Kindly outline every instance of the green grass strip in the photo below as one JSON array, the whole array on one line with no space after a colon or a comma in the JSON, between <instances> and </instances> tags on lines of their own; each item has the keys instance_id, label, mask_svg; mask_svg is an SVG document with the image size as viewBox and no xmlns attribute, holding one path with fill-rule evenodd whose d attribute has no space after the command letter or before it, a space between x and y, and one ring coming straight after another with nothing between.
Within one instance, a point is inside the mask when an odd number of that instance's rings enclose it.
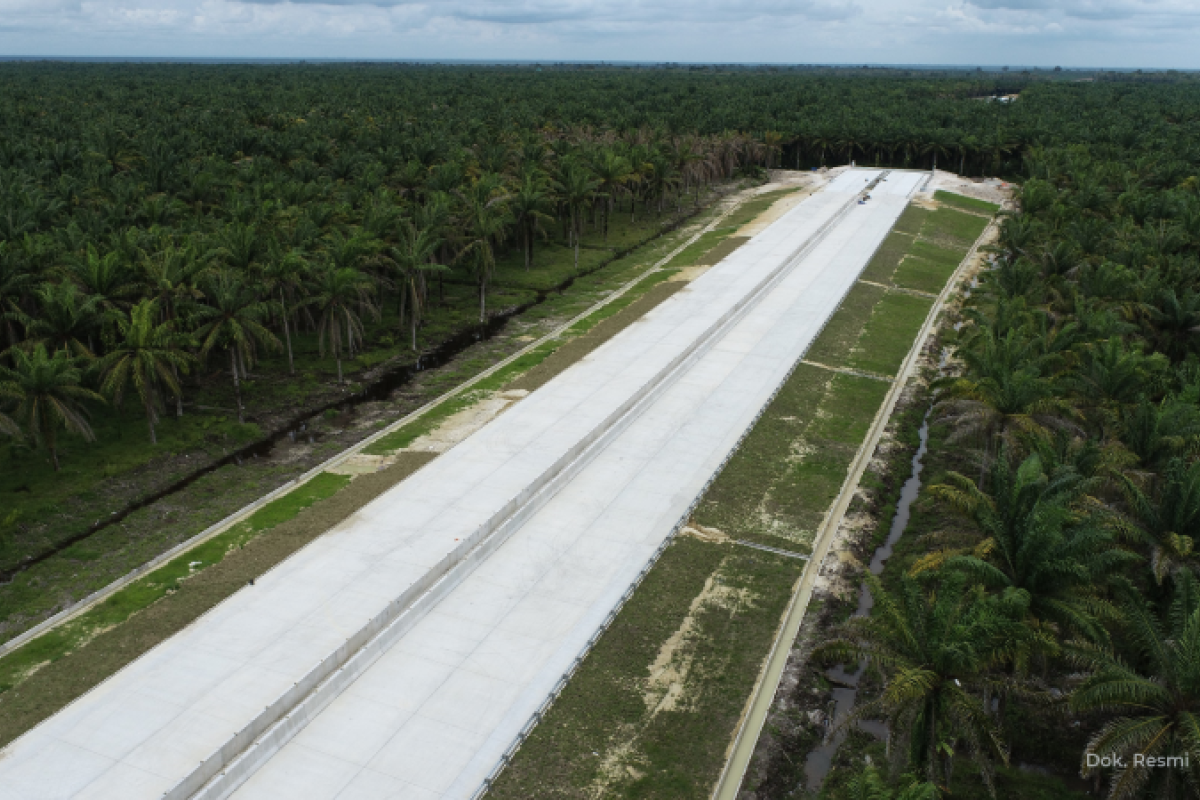
<instances>
[{"instance_id":1,"label":"green grass strip","mask_svg":"<svg viewBox=\"0 0 1200 800\"><path fill-rule=\"evenodd\" d=\"M842 304L810 347L806 355L808 360L831 366L848 366L847 360L858 341L875 307L887 292L885 288L859 282L852 287Z\"/></svg>"},{"instance_id":2,"label":"green grass strip","mask_svg":"<svg viewBox=\"0 0 1200 800\"><path fill-rule=\"evenodd\" d=\"M652 274L643 279L622 296L603 306L570 327L569 331L573 334L580 334L589 332L602 322L622 312L637 301L649 291L655 287L669 280L678 274L678 270L666 267Z\"/></svg>"},{"instance_id":3,"label":"green grass strip","mask_svg":"<svg viewBox=\"0 0 1200 800\"><path fill-rule=\"evenodd\" d=\"M921 238L938 241L950 238L953 245L967 250L989 224L988 218L943 207L932 213L921 227Z\"/></svg>"},{"instance_id":4,"label":"green grass strip","mask_svg":"<svg viewBox=\"0 0 1200 800\"><path fill-rule=\"evenodd\" d=\"M1000 205L942 190L937 190L934 195L935 199L939 202L969 211L986 214L990 216L1000 209Z\"/></svg>"},{"instance_id":5,"label":"green grass strip","mask_svg":"<svg viewBox=\"0 0 1200 800\"><path fill-rule=\"evenodd\" d=\"M732 235L738 228L726 225L720 228L702 234L696 241L689 245L668 262L665 268L674 269L695 265L703 255L710 251L727 237Z\"/></svg>"},{"instance_id":6,"label":"green grass strip","mask_svg":"<svg viewBox=\"0 0 1200 800\"><path fill-rule=\"evenodd\" d=\"M912 245L894 273L892 281L895 286L938 294L957 268L968 249L961 247L950 248L938 245L923 239L917 239Z\"/></svg>"},{"instance_id":7,"label":"green grass strip","mask_svg":"<svg viewBox=\"0 0 1200 800\"><path fill-rule=\"evenodd\" d=\"M681 536L667 549L487 794L494 800L622 798L706 798L722 767L724 753L799 573L804 562L729 544L717 545ZM653 680L650 666L662 657L674 671L670 683Z\"/></svg>"},{"instance_id":8,"label":"green grass strip","mask_svg":"<svg viewBox=\"0 0 1200 800\"><path fill-rule=\"evenodd\" d=\"M808 553L814 532L841 486L855 453L889 387L885 382L841 374L803 364L797 368L741 446L706 493L693 516L700 524L722 530L733 537Z\"/></svg>"},{"instance_id":9,"label":"green grass strip","mask_svg":"<svg viewBox=\"0 0 1200 800\"><path fill-rule=\"evenodd\" d=\"M893 227L893 231L913 235L919 234L925 222L933 212L929 210L910 203L902 213Z\"/></svg>"},{"instance_id":10,"label":"green grass strip","mask_svg":"<svg viewBox=\"0 0 1200 800\"><path fill-rule=\"evenodd\" d=\"M741 236L729 236L705 253L697 262L697 264L706 265L714 265L718 263L728 256L748 241L751 237Z\"/></svg>"},{"instance_id":11,"label":"green grass strip","mask_svg":"<svg viewBox=\"0 0 1200 800\"><path fill-rule=\"evenodd\" d=\"M849 360L851 367L892 377L897 373L933 303L932 299L899 293L891 293L884 297L875 308L854 353Z\"/></svg>"},{"instance_id":12,"label":"green grass strip","mask_svg":"<svg viewBox=\"0 0 1200 800\"><path fill-rule=\"evenodd\" d=\"M667 268L679 268L693 266L699 264L710 265L715 263L745 242L747 238L733 236L739 228L752 221L779 200L800 189L786 189L762 194L750 201L743 203L724 220L721 227L705 233L695 242L683 250L668 263Z\"/></svg>"},{"instance_id":13,"label":"green grass strip","mask_svg":"<svg viewBox=\"0 0 1200 800\"><path fill-rule=\"evenodd\" d=\"M366 455L388 455L408 447L418 438L433 431L449 417L472 406L488 393L498 391L542 363L572 338L583 335L602 322L620 313L656 286L670 279L677 271L664 268L640 281L621 297L603 306L570 327L567 336L554 339L541 344L487 378L472 386L469 390L438 405L415 420L380 438L363 450Z\"/></svg>"},{"instance_id":14,"label":"green grass strip","mask_svg":"<svg viewBox=\"0 0 1200 800\"><path fill-rule=\"evenodd\" d=\"M297 516L301 511L334 494L349 483L350 476L321 473L300 487L268 504L244 521L183 554L141 579L118 591L80 616L49 631L0 659L0 692L7 691L42 665L56 661L84 644L100 632L125 622L133 614L146 608L170 592L178 589L181 582L197 572L222 561L227 554L261 533Z\"/></svg>"},{"instance_id":15,"label":"green grass strip","mask_svg":"<svg viewBox=\"0 0 1200 800\"><path fill-rule=\"evenodd\" d=\"M724 224L736 229L752 221L762 213L769 209L776 201L802 190L801 188L792 188L773 191L758 195L755 199L744 203L727 217Z\"/></svg>"},{"instance_id":16,"label":"green grass strip","mask_svg":"<svg viewBox=\"0 0 1200 800\"><path fill-rule=\"evenodd\" d=\"M897 267L913 242L913 236L908 234L893 230L880 246L864 270L862 275L864 279L886 284L891 283Z\"/></svg>"},{"instance_id":17,"label":"green grass strip","mask_svg":"<svg viewBox=\"0 0 1200 800\"><path fill-rule=\"evenodd\" d=\"M936 294L941 288L949 277L953 274L955 267L941 264L916 256L907 256L895 273L894 284L900 287Z\"/></svg>"},{"instance_id":18,"label":"green grass strip","mask_svg":"<svg viewBox=\"0 0 1200 800\"><path fill-rule=\"evenodd\" d=\"M969 248L955 247L947 247L926 239L922 237L913 242L909 250L910 254L920 257L940 265L956 268Z\"/></svg>"}]
</instances>

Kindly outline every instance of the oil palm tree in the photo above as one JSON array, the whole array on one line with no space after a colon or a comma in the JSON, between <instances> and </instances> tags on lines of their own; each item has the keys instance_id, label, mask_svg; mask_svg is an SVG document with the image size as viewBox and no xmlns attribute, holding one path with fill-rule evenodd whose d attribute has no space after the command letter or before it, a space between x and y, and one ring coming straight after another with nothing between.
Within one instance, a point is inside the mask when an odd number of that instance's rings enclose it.
<instances>
[{"instance_id":1,"label":"oil palm tree","mask_svg":"<svg viewBox=\"0 0 1200 800\"><path fill-rule=\"evenodd\" d=\"M99 332L105 316L98 298L87 295L72 282L66 280L56 283L44 283L35 289L34 296L38 310L36 314L30 315L22 314L19 318L26 330L26 339L22 346L41 344L51 353L65 348L72 356L88 359L94 357L94 334Z\"/></svg>"},{"instance_id":2,"label":"oil palm tree","mask_svg":"<svg viewBox=\"0 0 1200 800\"><path fill-rule=\"evenodd\" d=\"M1148 547L1151 572L1160 584L1167 575L1187 571L1187 563L1195 559L1195 544L1200 535L1200 462L1188 462L1181 458L1172 458L1160 474L1152 478L1153 488L1146 490L1128 475L1120 476L1128 515L1123 529Z\"/></svg>"},{"instance_id":3,"label":"oil palm tree","mask_svg":"<svg viewBox=\"0 0 1200 800\"><path fill-rule=\"evenodd\" d=\"M649 162L651 169L648 178L647 187L651 196L655 199L657 213L661 215L665 201L669 194L678 189L684 179L672 160L659 153L654 153Z\"/></svg>"},{"instance_id":4,"label":"oil palm tree","mask_svg":"<svg viewBox=\"0 0 1200 800\"><path fill-rule=\"evenodd\" d=\"M968 156L976 152L979 146L978 139L973 135L967 135L959 139L955 148L960 158L960 168L957 174L966 175L965 169Z\"/></svg>"},{"instance_id":5,"label":"oil palm tree","mask_svg":"<svg viewBox=\"0 0 1200 800\"><path fill-rule=\"evenodd\" d=\"M932 159L931 170L936 171L937 167L937 163L939 155L945 158L948 158L952 149L952 145L948 144L946 140L938 137L928 140L921 148L921 154L930 155Z\"/></svg>"},{"instance_id":6,"label":"oil palm tree","mask_svg":"<svg viewBox=\"0 0 1200 800\"><path fill-rule=\"evenodd\" d=\"M1077 633L1092 641L1107 641L1105 622L1115 617L1101 593L1109 578L1138 559L1130 552L1116 548L1113 533L1085 508L1096 502L1088 496L1100 481L1086 478L1067 466L1046 474L1040 455L1035 453L1018 463L1008 445L1003 445L987 474L988 493L969 478L953 471L947 473L947 483L930 486L930 494L973 522L982 539L968 552L934 552L921 559L913 569L917 572L937 566L962 571L991 591L1021 590L1029 594L1029 616L1034 625L1055 624L1061 632Z\"/></svg>"},{"instance_id":7,"label":"oil palm tree","mask_svg":"<svg viewBox=\"0 0 1200 800\"><path fill-rule=\"evenodd\" d=\"M1119 335L1106 340L1092 343L1077 349L1079 365L1063 382L1072 388L1081 406L1088 410L1095 424L1102 430L1113 431L1118 428L1122 413L1138 402L1144 395L1146 386L1162 374L1168 365L1167 359L1158 352L1146 357L1138 346L1129 347Z\"/></svg>"},{"instance_id":8,"label":"oil palm tree","mask_svg":"<svg viewBox=\"0 0 1200 800\"><path fill-rule=\"evenodd\" d=\"M469 238L459 253L459 258L466 258L474 275L479 295L479 320L481 325L486 322L486 293L495 268L495 246L503 237L509 218L506 196L483 198L477 196L468 198L464 213Z\"/></svg>"},{"instance_id":9,"label":"oil palm tree","mask_svg":"<svg viewBox=\"0 0 1200 800\"><path fill-rule=\"evenodd\" d=\"M266 242L255 224L233 221L219 228L212 242L214 246L209 253L209 257L215 260L224 267L242 271L248 271L266 252Z\"/></svg>"},{"instance_id":10,"label":"oil palm tree","mask_svg":"<svg viewBox=\"0 0 1200 800\"><path fill-rule=\"evenodd\" d=\"M1192 397L1169 395L1157 403L1143 396L1136 405L1121 410L1118 431L1122 443L1137 456L1143 469L1160 470L1173 458L1194 453L1200 443L1200 409Z\"/></svg>"},{"instance_id":11,"label":"oil palm tree","mask_svg":"<svg viewBox=\"0 0 1200 800\"><path fill-rule=\"evenodd\" d=\"M896 791L878 770L868 764L862 771L850 779L847 784L845 794L838 796L847 800L938 800L940 794L935 783L929 782L919 782L908 776L902 779L903 787Z\"/></svg>"},{"instance_id":12,"label":"oil palm tree","mask_svg":"<svg viewBox=\"0 0 1200 800\"><path fill-rule=\"evenodd\" d=\"M544 176L536 173L527 173L523 177L519 186L513 194L510 207L516 226L520 233L522 247L524 254L524 264L526 271L530 269L533 256L534 241L543 221L552 220L553 200L552 193Z\"/></svg>"},{"instance_id":13,"label":"oil palm tree","mask_svg":"<svg viewBox=\"0 0 1200 800\"><path fill-rule=\"evenodd\" d=\"M18 259L9 241L0 241L0 323L4 337L0 341L0 351L18 342L17 324L21 319L21 312L18 304L34 283L34 277Z\"/></svg>"},{"instance_id":14,"label":"oil palm tree","mask_svg":"<svg viewBox=\"0 0 1200 800\"><path fill-rule=\"evenodd\" d=\"M1015 369L996 368L988 377L961 377L943 383L937 398L938 414L955 428L951 438L955 441L974 439L983 443L982 471L990 463L992 442L1016 444L1019 436L1043 438L1054 428L1066 426L1073 412L1068 401L1059 394L1051 381L1041 376L1035 368L1020 367Z\"/></svg>"},{"instance_id":15,"label":"oil palm tree","mask_svg":"<svg viewBox=\"0 0 1200 800\"><path fill-rule=\"evenodd\" d=\"M206 267L196 248L189 242L182 246L168 245L152 255L142 259L143 289L157 302L162 321L175 323L177 329L192 307L204 297L198 285ZM176 395L176 417L183 417L182 392ZM175 381L179 382L179 375L175 369Z\"/></svg>"},{"instance_id":16,"label":"oil palm tree","mask_svg":"<svg viewBox=\"0 0 1200 800\"><path fill-rule=\"evenodd\" d=\"M1098 646L1078 646L1071 650L1074 661L1089 672L1070 697L1070 707L1077 712L1098 712L1112 716L1091 739L1084 753L1102 757L1119 757L1123 765L1113 770L1108 796L1109 800L1184 800L1200 796L1200 586L1195 575L1185 571L1176 581L1171 606L1161 618L1147 601L1131 592L1122 607L1128 623L1123 628L1132 647L1127 659ZM1098 770L1083 757L1081 765L1085 776Z\"/></svg>"},{"instance_id":17,"label":"oil palm tree","mask_svg":"<svg viewBox=\"0 0 1200 800\"><path fill-rule=\"evenodd\" d=\"M634 171L628 159L610 149L605 149L592 165L592 170L597 181L597 197L602 198L604 207L603 234L605 245L607 241L610 216L617 197L624 189Z\"/></svg>"},{"instance_id":18,"label":"oil palm tree","mask_svg":"<svg viewBox=\"0 0 1200 800\"><path fill-rule=\"evenodd\" d=\"M381 246L380 242L361 232L357 232L350 236L345 236L340 232L336 231L326 237L323 252L326 262L338 269L346 269L361 270L368 266L376 256Z\"/></svg>"},{"instance_id":19,"label":"oil palm tree","mask_svg":"<svg viewBox=\"0 0 1200 800\"><path fill-rule=\"evenodd\" d=\"M356 269L328 264L317 268L309 284L310 296L303 302L316 308L317 314L318 342L320 353L324 356L327 346L334 356L337 367L337 381L339 385L344 384L342 360L344 350L352 355L356 342L361 343L364 332L361 316L362 312L377 313L370 297L375 288L371 278Z\"/></svg>"},{"instance_id":20,"label":"oil palm tree","mask_svg":"<svg viewBox=\"0 0 1200 800\"><path fill-rule=\"evenodd\" d=\"M600 183L584 165L574 161L569 161L562 165L559 178L559 193L568 210L570 221L571 243L574 248L574 269L578 271L579 261L579 252L584 210L596 198Z\"/></svg>"},{"instance_id":21,"label":"oil palm tree","mask_svg":"<svg viewBox=\"0 0 1200 800\"><path fill-rule=\"evenodd\" d=\"M782 151L783 134L777 131L769 130L763 133L762 142L766 163L766 169L779 168Z\"/></svg>"},{"instance_id":22,"label":"oil palm tree","mask_svg":"<svg viewBox=\"0 0 1200 800\"><path fill-rule=\"evenodd\" d=\"M398 244L388 249L387 258L396 266L400 303L399 324L404 325L406 302L410 309L409 316L412 351L417 351L417 331L426 307L428 292L427 275L449 271L448 267L434 262L443 242L432 230L424 228L418 229L411 221L401 224Z\"/></svg>"},{"instance_id":23,"label":"oil palm tree","mask_svg":"<svg viewBox=\"0 0 1200 800\"><path fill-rule=\"evenodd\" d=\"M978 691L987 671L1003 663L1031 634L1019 621L1024 614L1024 600L1020 591L989 599L980 588L966 590L966 577L952 572L942 578L935 591L928 592L913 578L903 576L895 596L887 591L873 574L865 578L875 605L870 615L851 617L834 638L818 647L814 654L827 661L844 663L867 658L884 673L886 685L879 699L859 706L842 725L854 724L861 719L885 717L894 736L906 743L908 764L928 780L947 786L959 743L965 743L975 757L990 788L992 760L1007 762L1008 754L998 728Z\"/></svg>"},{"instance_id":24,"label":"oil palm tree","mask_svg":"<svg viewBox=\"0 0 1200 800\"><path fill-rule=\"evenodd\" d=\"M115 406L119 407L130 382L140 398L146 417L151 444L157 444L155 426L158 420L158 411L163 407L163 389L178 399L182 393L177 376L188 371L195 358L184 349L188 340L174 330L173 321L160 322L156 301L147 299L134 306L128 320L118 320L119 339L115 347L101 359L102 391L110 396Z\"/></svg>"},{"instance_id":25,"label":"oil palm tree","mask_svg":"<svg viewBox=\"0 0 1200 800\"><path fill-rule=\"evenodd\" d=\"M982 147L982 151L988 153L992 159L992 175L998 175L1007 156L1018 150L1020 145L1010 137L1008 133L1002 128L996 128Z\"/></svg>"},{"instance_id":26,"label":"oil palm tree","mask_svg":"<svg viewBox=\"0 0 1200 800\"><path fill-rule=\"evenodd\" d=\"M282 322L289 374L295 376L295 371L290 320L298 301L306 290L309 264L297 249L285 250L276 243L272 243L271 257L261 272L266 288L278 297L278 309Z\"/></svg>"},{"instance_id":27,"label":"oil palm tree","mask_svg":"<svg viewBox=\"0 0 1200 800\"><path fill-rule=\"evenodd\" d=\"M0 377L7 385L7 395L17 403L13 415L36 443L47 447L55 472L60 469L58 450L58 431L60 427L93 442L95 436L87 420L86 403L104 403L101 396L81 385L83 374L78 359L62 348L51 355L43 344L35 344L32 348L11 350L12 368L0 367Z\"/></svg>"},{"instance_id":28,"label":"oil palm tree","mask_svg":"<svg viewBox=\"0 0 1200 800\"><path fill-rule=\"evenodd\" d=\"M819 153L819 166L824 167L826 151L833 149L837 144L837 139L835 135L827 131L822 131L812 138L809 146Z\"/></svg>"},{"instance_id":29,"label":"oil palm tree","mask_svg":"<svg viewBox=\"0 0 1200 800\"><path fill-rule=\"evenodd\" d=\"M262 300L258 292L245 274L228 270L220 270L211 276L204 285L207 302L196 310L192 319L197 325L193 333L200 344L200 357L205 359L212 350L220 348L228 351L239 422L245 423L241 384L259 349L279 349L282 345L264 323L270 316L272 304Z\"/></svg>"},{"instance_id":30,"label":"oil palm tree","mask_svg":"<svg viewBox=\"0 0 1200 800\"><path fill-rule=\"evenodd\" d=\"M855 152L862 147L862 143L857 132L850 132L848 131L843 133L836 143L836 147L845 154L846 163L850 163L854 160Z\"/></svg>"},{"instance_id":31,"label":"oil palm tree","mask_svg":"<svg viewBox=\"0 0 1200 800\"><path fill-rule=\"evenodd\" d=\"M1153 337L1159 347L1175 361L1183 360L1200 346L1200 292L1191 291L1179 292L1173 288L1163 288L1158 294L1153 305L1149 307L1149 317L1153 327Z\"/></svg>"},{"instance_id":32,"label":"oil palm tree","mask_svg":"<svg viewBox=\"0 0 1200 800\"><path fill-rule=\"evenodd\" d=\"M188 308L204 296L198 285L205 268L203 261L193 246L186 244L181 246L169 245L142 259L140 263L144 293L155 300L163 321L175 321Z\"/></svg>"},{"instance_id":33,"label":"oil palm tree","mask_svg":"<svg viewBox=\"0 0 1200 800\"><path fill-rule=\"evenodd\" d=\"M120 249L125 246L118 240L118 248L101 255L94 245L89 244L83 257L72 262L66 273L94 303L100 316L98 324L100 337L106 344L111 343L115 335L117 321L123 312L129 308L139 291L135 272L128 267Z\"/></svg>"}]
</instances>

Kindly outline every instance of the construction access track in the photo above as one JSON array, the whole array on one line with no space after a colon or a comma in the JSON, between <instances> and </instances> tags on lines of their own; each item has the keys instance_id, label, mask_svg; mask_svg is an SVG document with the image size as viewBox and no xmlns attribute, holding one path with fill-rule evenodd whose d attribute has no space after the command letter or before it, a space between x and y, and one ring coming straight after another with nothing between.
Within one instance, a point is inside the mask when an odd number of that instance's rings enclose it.
<instances>
[{"instance_id":1,"label":"construction access track","mask_svg":"<svg viewBox=\"0 0 1200 800\"><path fill-rule=\"evenodd\" d=\"M46 798L289 798L472 798L481 792L661 551L695 502L824 326L922 181L923 173L853 170L843 173L625 331L202 618L0 752L0 798Z\"/></svg>"}]
</instances>

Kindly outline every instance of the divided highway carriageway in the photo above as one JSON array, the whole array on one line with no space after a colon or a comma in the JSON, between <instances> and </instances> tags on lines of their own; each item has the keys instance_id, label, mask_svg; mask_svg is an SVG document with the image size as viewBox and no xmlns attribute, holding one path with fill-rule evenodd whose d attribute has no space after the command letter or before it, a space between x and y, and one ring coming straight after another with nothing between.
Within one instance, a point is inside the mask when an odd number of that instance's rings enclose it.
<instances>
[{"instance_id":1,"label":"divided highway carriageway","mask_svg":"<svg viewBox=\"0 0 1200 800\"><path fill-rule=\"evenodd\" d=\"M470 798L476 795L656 555L840 303L925 176L922 172L846 171L654 310L477 432L0 753L0 799L107 798L118 800L205 798L332 800Z\"/></svg>"}]
</instances>

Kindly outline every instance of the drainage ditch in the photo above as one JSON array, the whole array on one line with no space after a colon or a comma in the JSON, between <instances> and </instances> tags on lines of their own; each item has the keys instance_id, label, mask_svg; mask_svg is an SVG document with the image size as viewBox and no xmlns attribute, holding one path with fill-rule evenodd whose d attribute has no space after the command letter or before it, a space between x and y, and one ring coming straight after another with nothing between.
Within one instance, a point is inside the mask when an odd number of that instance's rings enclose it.
<instances>
[{"instance_id":1,"label":"drainage ditch","mask_svg":"<svg viewBox=\"0 0 1200 800\"><path fill-rule=\"evenodd\" d=\"M829 681L835 685L832 694L835 706L829 734L820 746L809 752L806 761L807 792L817 793L828 774L837 752L847 736L846 721L854 710L860 681L867 667L865 658L857 664L854 672L847 672L844 664L833 667L825 673ZM869 565L870 574L880 575L896 544L904 534L911 515L911 506L919 494L924 457L927 451L930 409L925 412L919 432L919 446L912 459L910 476L902 486L896 512L884 544L874 552ZM869 615L875 604L866 582L860 586L858 605L853 616L860 617ZM861 720L857 724L858 728L880 739L886 739L888 734L887 724L876 720Z\"/></svg>"}]
</instances>

